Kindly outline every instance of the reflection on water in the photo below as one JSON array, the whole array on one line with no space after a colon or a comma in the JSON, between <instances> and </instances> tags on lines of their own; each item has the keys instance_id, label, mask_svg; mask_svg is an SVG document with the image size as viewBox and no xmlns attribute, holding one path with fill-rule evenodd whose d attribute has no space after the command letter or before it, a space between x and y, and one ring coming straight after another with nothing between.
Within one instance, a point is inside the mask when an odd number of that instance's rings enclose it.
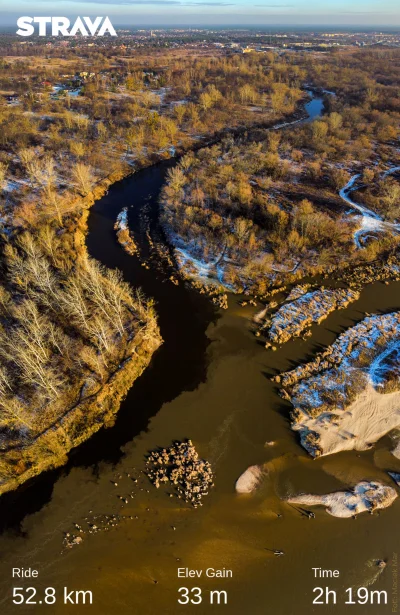
<instances>
[{"instance_id":1,"label":"reflection on water","mask_svg":"<svg viewBox=\"0 0 400 615\"><path fill-rule=\"evenodd\" d=\"M313 97L312 100L305 105L305 108L308 114L308 121L311 121L322 114L324 107L323 99L317 97ZM313 96L313 94L310 90L308 95Z\"/></svg>"}]
</instances>

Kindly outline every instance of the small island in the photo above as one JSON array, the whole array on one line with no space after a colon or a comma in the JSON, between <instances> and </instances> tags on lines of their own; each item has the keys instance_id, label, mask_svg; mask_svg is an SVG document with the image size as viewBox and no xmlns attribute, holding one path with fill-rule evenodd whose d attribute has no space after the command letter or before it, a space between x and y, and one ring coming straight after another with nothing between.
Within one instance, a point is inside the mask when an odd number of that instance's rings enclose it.
<instances>
[{"instance_id":1,"label":"small island","mask_svg":"<svg viewBox=\"0 0 400 615\"><path fill-rule=\"evenodd\" d=\"M115 223L114 228L117 232L117 237L118 241L123 248L129 255L134 255L139 251L130 231L128 221L128 210L125 206L118 215Z\"/></svg>"},{"instance_id":2,"label":"small island","mask_svg":"<svg viewBox=\"0 0 400 615\"><path fill-rule=\"evenodd\" d=\"M333 310L343 309L359 298L359 292L346 289L329 289L322 287L313 291L307 292L307 286L296 286L289 295L285 303L260 327L266 331L267 340L266 347L270 347L271 343L282 344L293 338L308 333L312 324L322 322Z\"/></svg>"},{"instance_id":3,"label":"small island","mask_svg":"<svg viewBox=\"0 0 400 615\"><path fill-rule=\"evenodd\" d=\"M343 518L354 517L360 513L364 512L368 512L372 513L376 510L382 509L390 506L398 496L396 490L392 487L384 485L377 481L360 481L352 490L335 492L324 495L318 495L304 494L287 498L287 502L291 504L306 505L318 505L325 506L328 513L333 516Z\"/></svg>"}]
</instances>

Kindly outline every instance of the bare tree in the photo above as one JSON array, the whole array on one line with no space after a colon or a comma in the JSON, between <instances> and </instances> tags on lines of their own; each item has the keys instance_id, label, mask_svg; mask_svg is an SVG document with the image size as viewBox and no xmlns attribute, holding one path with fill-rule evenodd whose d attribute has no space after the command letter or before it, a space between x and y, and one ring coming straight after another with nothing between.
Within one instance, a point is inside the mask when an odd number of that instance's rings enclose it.
<instances>
[{"instance_id":1,"label":"bare tree","mask_svg":"<svg viewBox=\"0 0 400 615\"><path fill-rule=\"evenodd\" d=\"M72 173L73 179L78 190L81 194L86 195L90 192L92 188L94 183L94 179L91 167L82 163L78 163L74 168Z\"/></svg>"},{"instance_id":2,"label":"bare tree","mask_svg":"<svg viewBox=\"0 0 400 615\"><path fill-rule=\"evenodd\" d=\"M29 177L32 185L42 186L45 180L43 168L39 160L34 159L27 163L26 168Z\"/></svg>"},{"instance_id":3,"label":"bare tree","mask_svg":"<svg viewBox=\"0 0 400 615\"><path fill-rule=\"evenodd\" d=\"M6 177L8 166L7 164L0 162L0 190L3 190L6 184Z\"/></svg>"},{"instance_id":4,"label":"bare tree","mask_svg":"<svg viewBox=\"0 0 400 615\"><path fill-rule=\"evenodd\" d=\"M20 160L24 167L27 167L28 165L35 157L36 156L35 151L33 148L23 148L25 149L21 149L18 153Z\"/></svg>"},{"instance_id":5,"label":"bare tree","mask_svg":"<svg viewBox=\"0 0 400 615\"><path fill-rule=\"evenodd\" d=\"M0 394L0 423L7 427L8 429L13 428L20 430L22 427L30 433L33 429L33 423L27 415L27 413L22 406L20 400L12 394Z\"/></svg>"},{"instance_id":6,"label":"bare tree","mask_svg":"<svg viewBox=\"0 0 400 615\"><path fill-rule=\"evenodd\" d=\"M43 162L43 172L46 183L48 187L53 187L56 182L57 176L55 169L55 161L51 156L47 156Z\"/></svg>"}]
</instances>

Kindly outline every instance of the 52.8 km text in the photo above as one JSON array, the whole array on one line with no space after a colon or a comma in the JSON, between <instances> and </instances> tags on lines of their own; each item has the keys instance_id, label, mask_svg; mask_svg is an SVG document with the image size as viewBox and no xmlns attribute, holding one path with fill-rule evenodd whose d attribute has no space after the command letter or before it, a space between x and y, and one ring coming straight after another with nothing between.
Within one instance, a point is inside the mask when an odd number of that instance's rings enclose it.
<instances>
[{"instance_id":1,"label":"52.8 km text","mask_svg":"<svg viewBox=\"0 0 400 615\"><path fill-rule=\"evenodd\" d=\"M13 603L18 605L23 604L44 604L51 605L56 603L57 599L56 589L52 587L47 587L44 591L43 596L38 596L36 588L32 587L23 588L19 587L13 587ZM80 604L93 604L93 596L91 591L78 590L69 590L64 586L62 598L64 604L71 604L75 605Z\"/></svg>"}]
</instances>

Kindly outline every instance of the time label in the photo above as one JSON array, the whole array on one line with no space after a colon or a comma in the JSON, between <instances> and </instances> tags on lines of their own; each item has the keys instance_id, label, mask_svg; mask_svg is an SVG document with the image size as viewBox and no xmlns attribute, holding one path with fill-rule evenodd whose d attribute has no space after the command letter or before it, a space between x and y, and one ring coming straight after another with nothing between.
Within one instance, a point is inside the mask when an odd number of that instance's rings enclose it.
<instances>
[{"instance_id":1,"label":"time label","mask_svg":"<svg viewBox=\"0 0 400 615\"><path fill-rule=\"evenodd\" d=\"M345 590L346 598L343 604L350 605L356 605L354 604L365 605L373 604L380 605L386 605L388 602L388 596L386 590L370 590L365 587L359 587L358 589L348 588ZM329 587L315 587L313 590L314 597L313 604L318 605L337 604L337 592Z\"/></svg>"}]
</instances>

